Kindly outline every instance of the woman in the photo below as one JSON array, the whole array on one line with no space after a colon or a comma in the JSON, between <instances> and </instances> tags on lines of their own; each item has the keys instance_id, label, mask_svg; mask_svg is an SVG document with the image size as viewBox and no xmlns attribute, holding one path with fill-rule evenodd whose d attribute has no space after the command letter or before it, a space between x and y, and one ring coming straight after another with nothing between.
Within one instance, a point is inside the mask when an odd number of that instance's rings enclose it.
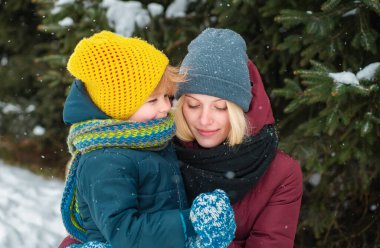
<instances>
[{"instance_id":1,"label":"woman","mask_svg":"<svg viewBox=\"0 0 380 248\"><path fill-rule=\"evenodd\" d=\"M176 95L177 102L175 114L177 129L176 153L182 164L181 170L184 179L188 198L190 202L200 193L220 188L227 192L233 205L237 227L234 240L229 247L293 247L302 196L302 173L298 162L277 148L278 141L274 126L274 120L269 100L257 69L253 63L247 59L245 42L239 34L227 29L207 29L188 45L188 52L180 68L187 71L187 82L180 85Z\"/></svg>"}]
</instances>

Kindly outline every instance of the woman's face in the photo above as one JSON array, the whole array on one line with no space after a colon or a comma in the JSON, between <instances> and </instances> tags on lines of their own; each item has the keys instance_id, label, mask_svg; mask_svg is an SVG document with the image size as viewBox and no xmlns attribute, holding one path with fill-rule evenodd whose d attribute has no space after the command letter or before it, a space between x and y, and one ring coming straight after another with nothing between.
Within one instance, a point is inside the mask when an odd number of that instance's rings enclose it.
<instances>
[{"instance_id":1,"label":"woman's face","mask_svg":"<svg viewBox=\"0 0 380 248\"><path fill-rule=\"evenodd\" d=\"M192 133L199 145L205 148L211 148L217 146L226 140L231 128L229 116L227 108L227 102L223 99L211 96L199 94L187 94L184 96L183 113L184 117Z\"/></svg>"}]
</instances>

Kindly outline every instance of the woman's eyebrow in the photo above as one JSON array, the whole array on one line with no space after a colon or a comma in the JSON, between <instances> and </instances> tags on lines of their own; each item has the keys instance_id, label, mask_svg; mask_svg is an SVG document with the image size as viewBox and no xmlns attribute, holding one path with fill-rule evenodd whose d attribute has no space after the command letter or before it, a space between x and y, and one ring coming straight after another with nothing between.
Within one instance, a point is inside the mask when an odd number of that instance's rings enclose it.
<instances>
[{"instance_id":1,"label":"woman's eyebrow","mask_svg":"<svg viewBox=\"0 0 380 248\"><path fill-rule=\"evenodd\" d=\"M187 97L193 98L195 100L200 101L198 99L189 95L184 95Z\"/></svg>"},{"instance_id":2,"label":"woman's eyebrow","mask_svg":"<svg viewBox=\"0 0 380 248\"><path fill-rule=\"evenodd\" d=\"M195 100L200 101L200 100L194 97L189 95L184 95L187 97L193 98ZM211 102L224 101L226 100L224 99L220 99L222 98L214 100Z\"/></svg>"}]
</instances>

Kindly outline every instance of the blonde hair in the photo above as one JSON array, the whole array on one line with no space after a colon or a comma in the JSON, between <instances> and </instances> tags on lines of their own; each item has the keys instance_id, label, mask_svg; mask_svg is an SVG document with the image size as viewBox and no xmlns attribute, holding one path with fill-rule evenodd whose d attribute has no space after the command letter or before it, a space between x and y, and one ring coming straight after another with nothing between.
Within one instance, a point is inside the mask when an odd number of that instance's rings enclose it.
<instances>
[{"instance_id":1,"label":"blonde hair","mask_svg":"<svg viewBox=\"0 0 380 248\"><path fill-rule=\"evenodd\" d=\"M227 104L227 111L228 111L231 129L227 137L227 141L229 146L233 146L242 143L244 139L248 134L248 121L241 107L234 103L226 100ZM184 97L186 95L182 95L178 100L175 106L174 113L174 117L176 125L176 136L181 140L187 142L194 141L195 139L184 117L183 113Z\"/></svg>"},{"instance_id":2,"label":"blonde hair","mask_svg":"<svg viewBox=\"0 0 380 248\"><path fill-rule=\"evenodd\" d=\"M161 94L168 94L169 96L173 96L177 88L177 83L180 83L185 81L186 74L180 74L179 71L179 67L176 67L168 65L165 69L160 81L152 93L151 96L155 96Z\"/></svg>"}]
</instances>

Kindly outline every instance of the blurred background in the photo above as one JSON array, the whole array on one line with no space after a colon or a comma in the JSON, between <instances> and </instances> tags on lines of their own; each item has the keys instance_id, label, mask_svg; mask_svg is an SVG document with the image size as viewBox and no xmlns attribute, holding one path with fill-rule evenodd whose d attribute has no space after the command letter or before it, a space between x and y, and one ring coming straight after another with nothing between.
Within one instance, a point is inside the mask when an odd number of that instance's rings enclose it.
<instances>
[{"instance_id":1,"label":"blurred background","mask_svg":"<svg viewBox=\"0 0 380 248\"><path fill-rule=\"evenodd\" d=\"M380 0L228 0L212 1L207 0L141 1L102 0L0 0L0 159L8 164L20 166L45 177L64 181L65 164L70 160L65 141L69 128L63 124L62 115L63 104L73 78L66 70L67 60L79 40L101 30L110 30L125 36L138 36L152 43L167 54L173 65L179 65L191 40L207 27L229 28L241 34L247 43L249 56L258 67L271 100L280 138L280 147L300 161L304 175L304 194L295 247L380 247L380 80Z\"/></svg>"}]
</instances>

